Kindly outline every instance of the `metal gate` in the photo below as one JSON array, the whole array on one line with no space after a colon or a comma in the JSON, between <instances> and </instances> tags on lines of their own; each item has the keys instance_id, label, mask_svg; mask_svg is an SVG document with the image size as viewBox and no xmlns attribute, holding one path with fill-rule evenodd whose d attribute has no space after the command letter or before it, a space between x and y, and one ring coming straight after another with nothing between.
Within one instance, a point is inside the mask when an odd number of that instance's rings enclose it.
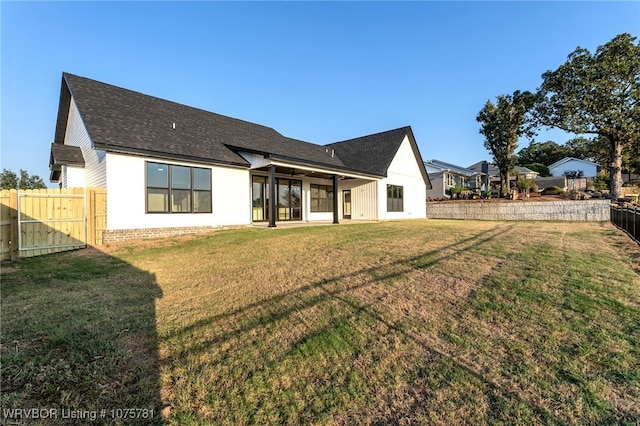
<instances>
[{"instance_id":1,"label":"metal gate","mask_svg":"<svg viewBox=\"0 0 640 426\"><path fill-rule=\"evenodd\" d=\"M86 194L60 194L29 192L18 192L17 197L18 248L21 257L26 257L83 247L87 246Z\"/></svg>"}]
</instances>

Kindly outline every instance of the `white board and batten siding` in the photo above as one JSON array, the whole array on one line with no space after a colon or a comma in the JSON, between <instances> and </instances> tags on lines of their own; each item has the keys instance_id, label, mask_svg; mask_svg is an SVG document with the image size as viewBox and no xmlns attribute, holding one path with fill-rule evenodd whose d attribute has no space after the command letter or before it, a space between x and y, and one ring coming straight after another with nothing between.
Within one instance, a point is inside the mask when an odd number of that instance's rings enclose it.
<instances>
[{"instance_id":1,"label":"white board and batten siding","mask_svg":"<svg viewBox=\"0 0 640 426\"><path fill-rule=\"evenodd\" d=\"M405 137L387 171L387 177L380 181L377 189L378 201L378 206L381 220L401 219L426 218L425 196L426 192L426 185L422 176L420 167L412 149L409 140ZM403 187L403 201L404 207L402 212L387 212L387 185L395 185Z\"/></svg>"},{"instance_id":2,"label":"white board and batten siding","mask_svg":"<svg viewBox=\"0 0 640 426\"><path fill-rule=\"evenodd\" d=\"M71 100L64 143L65 145L76 146L80 147L85 161L85 168L64 166L62 172L62 186L66 188L77 187L106 187L106 155L105 151L94 149L92 142L82 120L74 101Z\"/></svg>"},{"instance_id":3,"label":"white board and batten siding","mask_svg":"<svg viewBox=\"0 0 640 426\"><path fill-rule=\"evenodd\" d=\"M155 160L163 163L212 169L212 213L150 214L146 213L146 193L145 178L147 158L131 155L107 153L107 165L106 169L107 181L107 229L112 230L178 227L217 226L246 225L251 224L251 194L250 175L248 170L228 167L207 166L182 162Z\"/></svg>"},{"instance_id":4,"label":"white board and batten siding","mask_svg":"<svg viewBox=\"0 0 640 426\"><path fill-rule=\"evenodd\" d=\"M340 207L344 203L342 190L351 189L351 218L354 220L378 220L377 209L377 196L378 181L370 181L362 179L355 179L340 182ZM340 209L340 218L342 218L342 207Z\"/></svg>"}]
</instances>

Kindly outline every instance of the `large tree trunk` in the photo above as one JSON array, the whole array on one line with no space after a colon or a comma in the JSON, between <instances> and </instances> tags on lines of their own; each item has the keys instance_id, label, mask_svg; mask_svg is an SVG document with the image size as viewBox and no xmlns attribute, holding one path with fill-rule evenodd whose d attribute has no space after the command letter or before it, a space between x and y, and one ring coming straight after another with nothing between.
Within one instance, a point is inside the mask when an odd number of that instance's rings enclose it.
<instances>
[{"instance_id":1,"label":"large tree trunk","mask_svg":"<svg viewBox=\"0 0 640 426\"><path fill-rule=\"evenodd\" d=\"M611 174L610 189L611 194L615 200L620 196L620 192L623 184L622 175L622 155L623 143L616 138L610 138L610 144L611 166L610 172Z\"/></svg>"},{"instance_id":2,"label":"large tree trunk","mask_svg":"<svg viewBox=\"0 0 640 426\"><path fill-rule=\"evenodd\" d=\"M510 194L511 189L510 186L510 174L508 170L505 174L506 189L506 193L508 197Z\"/></svg>"}]
</instances>

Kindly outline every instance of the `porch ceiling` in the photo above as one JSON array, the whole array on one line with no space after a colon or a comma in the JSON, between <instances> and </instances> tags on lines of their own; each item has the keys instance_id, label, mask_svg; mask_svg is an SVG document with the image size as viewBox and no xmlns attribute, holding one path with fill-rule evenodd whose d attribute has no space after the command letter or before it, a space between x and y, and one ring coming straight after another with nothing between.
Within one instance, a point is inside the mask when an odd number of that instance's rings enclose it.
<instances>
[{"instance_id":1,"label":"porch ceiling","mask_svg":"<svg viewBox=\"0 0 640 426\"><path fill-rule=\"evenodd\" d=\"M291 165L272 162L271 163L260 167L253 168L253 170L268 172L270 164L274 164L276 174L284 175L288 175L292 177L313 177L323 179L332 179L333 175L337 175L340 180L357 179L366 179L373 180L373 177L364 175L357 175L352 173L337 171L335 172L312 167Z\"/></svg>"}]
</instances>

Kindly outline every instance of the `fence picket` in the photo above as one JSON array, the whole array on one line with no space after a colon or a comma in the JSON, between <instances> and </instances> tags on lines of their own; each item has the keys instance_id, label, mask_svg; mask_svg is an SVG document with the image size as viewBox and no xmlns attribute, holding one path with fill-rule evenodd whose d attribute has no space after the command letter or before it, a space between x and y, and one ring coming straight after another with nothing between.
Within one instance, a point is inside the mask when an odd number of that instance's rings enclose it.
<instances>
[{"instance_id":1,"label":"fence picket","mask_svg":"<svg viewBox=\"0 0 640 426\"><path fill-rule=\"evenodd\" d=\"M611 222L617 227L626 233L634 240L640 244L640 208L636 206L626 205L617 205L611 204Z\"/></svg>"},{"instance_id":2,"label":"fence picket","mask_svg":"<svg viewBox=\"0 0 640 426\"><path fill-rule=\"evenodd\" d=\"M0 190L0 256L1 260L35 256L80 248L89 245L102 245L102 233L106 228L106 190L102 188L71 188L72 189L14 190ZM19 243L23 249L19 250Z\"/></svg>"}]
</instances>

